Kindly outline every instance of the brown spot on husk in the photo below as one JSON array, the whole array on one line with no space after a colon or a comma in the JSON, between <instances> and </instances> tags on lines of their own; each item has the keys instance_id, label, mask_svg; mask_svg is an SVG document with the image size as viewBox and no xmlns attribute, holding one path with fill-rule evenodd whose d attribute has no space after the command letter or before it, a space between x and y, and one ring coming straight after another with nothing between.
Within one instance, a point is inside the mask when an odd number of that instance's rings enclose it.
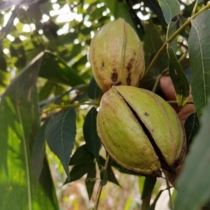
<instances>
[{"instance_id":1,"label":"brown spot on husk","mask_svg":"<svg viewBox=\"0 0 210 210\"><path fill-rule=\"evenodd\" d=\"M101 68L103 71L105 66L104 62L102 62L101 67Z\"/></svg>"},{"instance_id":2,"label":"brown spot on husk","mask_svg":"<svg viewBox=\"0 0 210 210\"><path fill-rule=\"evenodd\" d=\"M115 83L116 82L118 78L118 74L117 73L113 73L111 77L112 82Z\"/></svg>"},{"instance_id":3,"label":"brown spot on husk","mask_svg":"<svg viewBox=\"0 0 210 210\"><path fill-rule=\"evenodd\" d=\"M123 83L119 82L115 85L117 86L122 84Z\"/></svg>"},{"instance_id":4,"label":"brown spot on husk","mask_svg":"<svg viewBox=\"0 0 210 210\"><path fill-rule=\"evenodd\" d=\"M128 72L130 72L133 66L134 59L133 58L131 59L130 60L127 65L126 68Z\"/></svg>"},{"instance_id":5,"label":"brown spot on husk","mask_svg":"<svg viewBox=\"0 0 210 210\"><path fill-rule=\"evenodd\" d=\"M149 116L150 114L147 112L144 113L145 116Z\"/></svg>"},{"instance_id":6,"label":"brown spot on husk","mask_svg":"<svg viewBox=\"0 0 210 210\"><path fill-rule=\"evenodd\" d=\"M131 77L130 79L131 74L129 73L127 78L126 81L127 85L130 85L131 83Z\"/></svg>"}]
</instances>

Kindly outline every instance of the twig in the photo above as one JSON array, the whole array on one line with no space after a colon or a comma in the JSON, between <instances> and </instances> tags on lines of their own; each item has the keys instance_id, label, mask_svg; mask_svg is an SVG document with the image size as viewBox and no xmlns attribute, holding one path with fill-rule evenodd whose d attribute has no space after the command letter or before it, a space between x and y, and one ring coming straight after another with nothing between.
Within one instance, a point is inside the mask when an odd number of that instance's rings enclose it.
<instances>
[{"instance_id":1,"label":"twig","mask_svg":"<svg viewBox=\"0 0 210 210\"><path fill-rule=\"evenodd\" d=\"M179 63L185 59L187 55L187 53L184 53L179 59L179 61L178 59Z\"/></svg>"},{"instance_id":2,"label":"twig","mask_svg":"<svg viewBox=\"0 0 210 210\"><path fill-rule=\"evenodd\" d=\"M156 80L154 86L153 84L152 92L156 92L160 79L162 76L162 74L161 74L157 76Z\"/></svg>"},{"instance_id":3,"label":"twig","mask_svg":"<svg viewBox=\"0 0 210 210\"><path fill-rule=\"evenodd\" d=\"M195 14L198 3L198 0L196 0L195 4L192 11L192 15L194 15Z\"/></svg>"},{"instance_id":4,"label":"twig","mask_svg":"<svg viewBox=\"0 0 210 210\"><path fill-rule=\"evenodd\" d=\"M151 62L148 67L146 71L145 75L149 73L152 67L155 63L159 57L166 47L168 43L169 43L184 29L190 24L192 20L196 17L202 12L210 8L210 4L207 4L206 6L197 13L194 15L183 24L179 29L175 31L173 35L165 41L165 42L156 54Z\"/></svg>"},{"instance_id":5,"label":"twig","mask_svg":"<svg viewBox=\"0 0 210 210\"><path fill-rule=\"evenodd\" d=\"M170 104L177 104L177 101L165 101L168 102ZM186 102L186 104L194 104L194 102L193 101L190 101Z\"/></svg>"},{"instance_id":6,"label":"twig","mask_svg":"<svg viewBox=\"0 0 210 210\"><path fill-rule=\"evenodd\" d=\"M98 208L99 202L100 201L100 197L102 190L103 186L100 184L98 188L96 196L96 200L95 207L94 206L95 210L99 209ZM110 157L108 153L107 157L104 167L105 171L107 169L109 162Z\"/></svg>"},{"instance_id":7,"label":"twig","mask_svg":"<svg viewBox=\"0 0 210 210\"><path fill-rule=\"evenodd\" d=\"M168 191L169 196L170 208L173 209L173 205L171 191L170 190L171 186L170 186L167 176L166 178L166 183Z\"/></svg>"},{"instance_id":8,"label":"twig","mask_svg":"<svg viewBox=\"0 0 210 210\"><path fill-rule=\"evenodd\" d=\"M59 105L56 107L51 109L41 113L43 114L47 114L45 113L50 112L54 111L54 110L59 108L59 110L58 111L47 115L48 116L42 117L41 116L41 121L44 121L52 117L53 116L57 115L58 114L64 110L72 107L78 107L82 105L89 105L98 106L99 104L100 103L90 102L88 103L82 103L70 104L62 106L59 106Z\"/></svg>"}]
</instances>

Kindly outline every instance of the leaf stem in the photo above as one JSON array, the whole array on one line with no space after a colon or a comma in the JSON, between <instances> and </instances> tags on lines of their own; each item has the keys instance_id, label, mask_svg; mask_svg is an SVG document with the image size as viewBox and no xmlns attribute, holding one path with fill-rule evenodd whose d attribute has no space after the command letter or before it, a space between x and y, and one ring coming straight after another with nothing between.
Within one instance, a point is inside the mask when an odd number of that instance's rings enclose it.
<instances>
[{"instance_id":1,"label":"leaf stem","mask_svg":"<svg viewBox=\"0 0 210 210\"><path fill-rule=\"evenodd\" d=\"M196 0L194 7L192 11L192 15L194 15L195 14L198 3L198 0Z\"/></svg>"},{"instance_id":2,"label":"leaf stem","mask_svg":"<svg viewBox=\"0 0 210 210\"><path fill-rule=\"evenodd\" d=\"M151 194L146 198L144 199L141 206L141 210L148 210L150 205L151 195Z\"/></svg>"},{"instance_id":3,"label":"leaf stem","mask_svg":"<svg viewBox=\"0 0 210 210\"><path fill-rule=\"evenodd\" d=\"M173 209L173 204L172 199L171 190L170 192L171 187L169 183L169 181L167 177L166 178L166 183L169 196L169 198L170 208Z\"/></svg>"},{"instance_id":4,"label":"leaf stem","mask_svg":"<svg viewBox=\"0 0 210 210\"><path fill-rule=\"evenodd\" d=\"M82 105L86 105L91 106L89 105L97 106L100 104L97 102L91 102L87 103L87 102L85 103L80 103L70 104L62 106L59 105L49 110L45 111L42 112L41 115L46 115L43 117L41 117L41 121L44 121L51 117L56 115L63 111L63 110L73 107L75 108L80 106ZM47 113L52 112L54 113L49 114ZM57 111L53 112L53 111L57 109Z\"/></svg>"},{"instance_id":5,"label":"leaf stem","mask_svg":"<svg viewBox=\"0 0 210 210\"><path fill-rule=\"evenodd\" d=\"M177 104L177 101L173 100L175 101L165 101L168 102L170 104ZM186 104L194 104L194 102L192 101L187 101Z\"/></svg>"},{"instance_id":6,"label":"leaf stem","mask_svg":"<svg viewBox=\"0 0 210 210\"><path fill-rule=\"evenodd\" d=\"M156 92L158 85L160 81L160 79L162 75L163 74L161 74L157 76L155 83L152 89L152 92Z\"/></svg>"},{"instance_id":7,"label":"leaf stem","mask_svg":"<svg viewBox=\"0 0 210 210\"><path fill-rule=\"evenodd\" d=\"M99 209L98 208L99 203L102 190L103 187L100 183L99 185L96 196L96 200L95 207L94 206L95 210ZM108 153L104 167L105 171L107 168L109 163L110 157Z\"/></svg>"},{"instance_id":8,"label":"leaf stem","mask_svg":"<svg viewBox=\"0 0 210 210\"><path fill-rule=\"evenodd\" d=\"M152 67L155 63L159 57L166 47L168 43L169 43L184 29L190 24L192 20L196 17L202 12L210 8L210 4L208 4L204 7L201 10L195 14L184 23L180 28L176 30L172 36L165 41L165 42L156 54L153 59L150 63L145 73L146 76L150 71Z\"/></svg>"}]
</instances>

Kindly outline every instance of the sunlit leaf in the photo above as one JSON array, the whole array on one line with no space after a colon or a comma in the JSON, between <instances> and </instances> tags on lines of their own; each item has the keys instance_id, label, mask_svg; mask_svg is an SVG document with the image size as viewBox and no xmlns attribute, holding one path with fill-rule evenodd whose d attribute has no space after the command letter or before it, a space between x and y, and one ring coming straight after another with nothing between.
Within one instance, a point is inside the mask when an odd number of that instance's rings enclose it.
<instances>
[{"instance_id":1,"label":"sunlit leaf","mask_svg":"<svg viewBox=\"0 0 210 210\"><path fill-rule=\"evenodd\" d=\"M59 205L55 189L54 184L52 177L52 176L49 165L47 159L47 158L45 155L43 162L43 166L40 177L39 178L39 182L42 187L44 192L49 198L52 204L51 205L48 201L47 203L46 200L45 196L43 196L43 192L41 191L36 191L36 196L38 195L41 197L42 201L42 207L41 207L36 210L40 210L40 208L53 209L57 210L59 209Z\"/></svg>"},{"instance_id":2,"label":"sunlit leaf","mask_svg":"<svg viewBox=\"0 0 210 210\"><path fill-rule=\"evenodd\" d=\"M71 153L74 145L76 132L76 113L75 109L71 108L70 108L66 110L65 110L51 118L47 125L45 134L47 142L51 150L57 155L61 162L63 166L68 177L69 177L69 169L68 169L70 158Z\"/></svg>"},{"instance_id":3,"label":"sunlit leaf","mask_svg":"<svg viewBox=\"0 0 210 210\"><path fill-rule=\"evenodd\" d=\"M43 166L43 161L46 154L45 153L45 131L47 123L47 120L40 128L38 132L37 133L36 137L33 144L32 151L32 168L34 175L36 181L38 182Z\"/></svg>"},{"instance_id":4,"label":"sunlit leaf","mask_svg":"<svg viewBox=\"0 0 210 210\"><path fill-rule=\"evenodd\" d=\"M3 52L0 52L0 70L6 71L7 69L7 65L5 57L3 56Z\"/></svg>"},{"instance_id":5,"label":"sunlit leaf","mask_svg":"<svg viewBox=\"0 0 210 210\"><path fill-rule=\"evenodd\" d=\"M32 146L39 127L39 119L38 96L36 86L36 80L38 75L40 64L40 58L41 54L33 60L12 82L8 87L1 98L0 105L0 146L1 150L0 157L0 209L11 209L15 210L26 209L40 210L44 205L45 209L53 210L54 209L58 209L56 198L52 199L45 191L45 190L41 184L36 185L35 179L33 178L32 163ZM55 193L51 178L46 179L41 173L40 179L45 180L45 184L51 188L51 194Z\"/></svg>"},{"instance_id":6,"label":"sunlit leaf","mask_svg":"<svg viewBox=\"0 0 210 210\"><path fill-rule=\"evenodd\" d=\"M110 10L112 14L115 18L115 19L120 18L126 19L124 20L129 23L135 30L136 28L136 26L135 26L130 14L130 13L127 6L124 2L116 1L105 0L106 4Z\"/></svg>"},{"instance_id":7,"label":"sunlit leaf","mask_svg":"<svg viewBox=\"0 0 210 210\"><path fill-rule=\"evenodd\" d=\"M192 27L189 36L188 44L189 46L189 53L191 68L192 69L191 74L192 80L191 78L192 86L192 92L194 104L198 115L201 115L203 107L207 106L207 99L210 94L210 42L209 44L210 36L210 26L209 21L210 11L205 11L198 15L192 22Z\"/></svg>"},{"instance_id":8,"label":"sunlit leaf","mask_svg":"<svg viewBox=\"0 0 210 210\"><path fill-rule=\"evenodd\" d=\"M5 72L0 70L0 92L4 92L1 90L4 90L4 86L5 88L9 82L8 76L9 78L9 73Z\"/></svg>"},{"instance_id":9,"label":"sunlit leaf","mask_svg":"<svg viewBox=\"0 0 210 210\"><path fill-rule=\"evenodd\" d=\"M11 13L11 14L5 26L1 29L0 34L0 44L1 44L6 36L11 32L14 27L14 23L13 25L14 20L18 14L19 13L19 9L17 6ZM9 9L11 5L11 1L8 2L10 3L5 3L4 1L2 2L1 0L0 7L3 8L3 11L7 6L8 8Z\"/></svg>"},{"instance_id":10,"label":"sunlit leaf","mask_svg":"<svg viewBox=\"0 0 210 210\"><path fill-rule=\"evenodd\" d=\"M51 82L49 81L48 80L40 90L39 93L39 100L42 101L47 99L52 92L54 88L54 84Z\"/></svg>"},{"instance_id":11,"label":"sunlit leaf","mask_svg":"<svg viewBox=\"0 0 210 210\"><path fill-rule=\"evenodd\" d=\"M58 57L55 55L51 53L45 52L43 57L42 59L42 63L39 75L41 77L43 77L52 81L62 83L71 86L75 86L80 84L84 84L84 82L78 74L78 73L71 68L63 61Z\"/></svg>"},{"instance_id":12,"label":"sunlit leaf","mask_svg":"<svg viewBox=\"0 0 210 210\"><path fill-rule=\"evenodd\" d=\"M15 65L17 68L21 68L25 67L26 63L27 63L27 59L25 54L25 50L23 45L22 42L19 37L18 38L14 38L16 39L11 43L10 48L10 52L11 56L15 57Z\"/></svg>"}]
</instances>

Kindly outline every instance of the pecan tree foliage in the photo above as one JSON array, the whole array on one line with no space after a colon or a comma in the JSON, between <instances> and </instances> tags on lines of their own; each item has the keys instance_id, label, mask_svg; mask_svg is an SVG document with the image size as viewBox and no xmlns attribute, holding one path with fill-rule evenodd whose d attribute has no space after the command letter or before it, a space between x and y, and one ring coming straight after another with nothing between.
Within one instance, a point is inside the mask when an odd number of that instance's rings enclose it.
<instances>
[{"instance_id":1,"label":"pecan tree foliage","mask_svg":"<svg viewBox=\"0 0 210 210\"><path fill-rule=\"evenodd\" d=\"M208 98L210 93L209 44L210 33L209 12L210 4L206 1L148 0L143 1L137 0L77 0L51 0L21 0L17 1L4 0L0 2L0 139L0 209L59 209L52 178L52 173L49 169L49 153L53 153L59 158L59 164L64 170L63 183L67 184L85 177L85 183L88 195L94 202L93 208L98 209L102 187L108 182L120 185L115 175L116 172L137 175L123 168L106 156L96 130L96 119L99 105L102 94L93 77L88 59L88 49L92 38L97 30L105 24L117 18L122 18L133 27L141 40L144 47L146 70L139 87L153 91L170 103L176 111L183 123L188 144L187 155L181 172L175 182L176 194L170 198L172 209L189 209L208 208L208 201L210 197L209 179L210 173L208 149L210 145L208 140L209 132L210 108L208 104ZM159 186L156 178L139 178L143 184L141 195L141 209L154 209L157 202L163 190L153 190ZM151 196L155 197L151 203ZM166 190L170 188L169 182Z\"/></svg>"}]
</instances>

